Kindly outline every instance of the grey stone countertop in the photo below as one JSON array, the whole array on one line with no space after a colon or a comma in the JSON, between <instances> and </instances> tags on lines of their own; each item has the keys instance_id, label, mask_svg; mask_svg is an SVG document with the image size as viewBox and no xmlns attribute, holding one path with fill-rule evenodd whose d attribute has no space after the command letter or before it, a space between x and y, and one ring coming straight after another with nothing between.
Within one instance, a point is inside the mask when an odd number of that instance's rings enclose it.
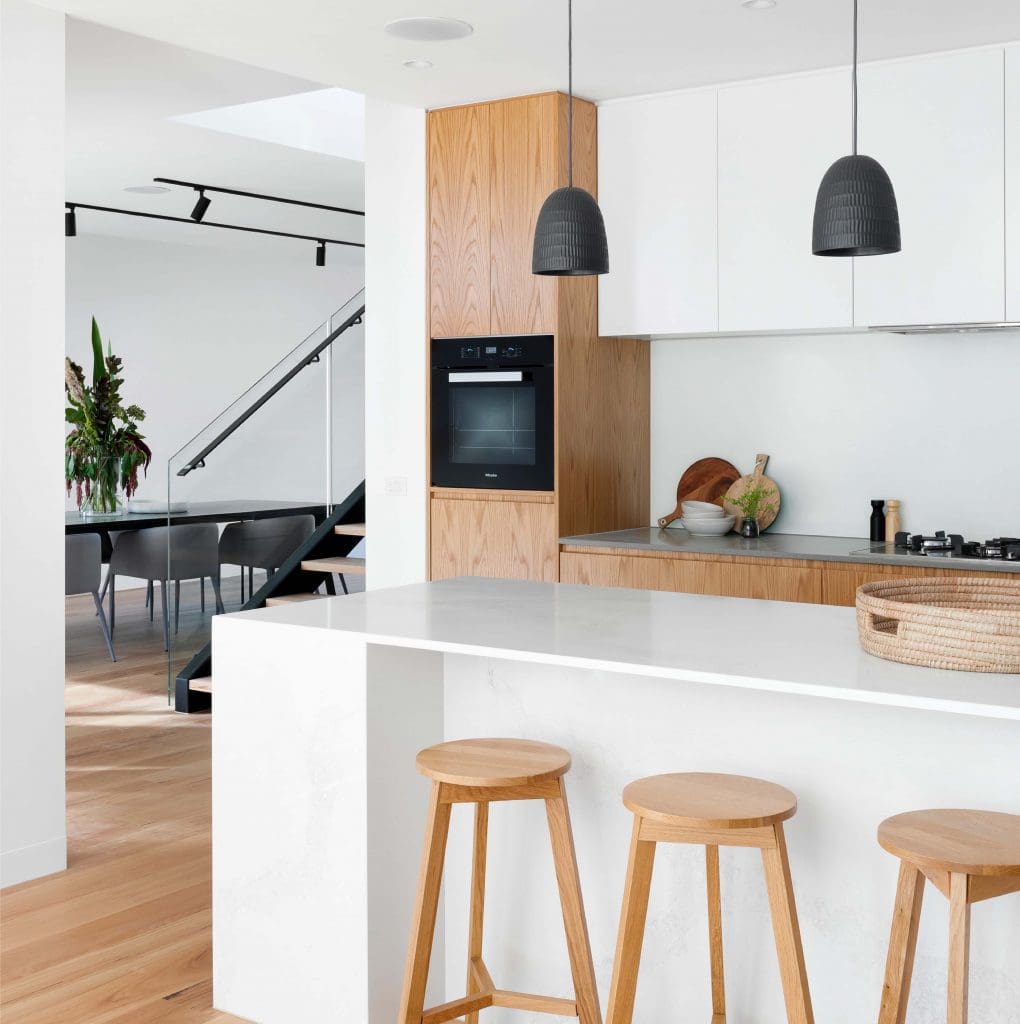
<instances>
[{"instance_id":1,"label":"grey stone countertop","mask_svg":"<svg viewBox=\"0 0 1020 1024\"><path fill-rule=\"evenodd\" d=\"M954 558L915 555L896 550L893 545L873 544L863 538L787 534L766 532L756 539L745 539L734 533L722 536L694 536L678 527L664 529L649 527L559 538L562 546L569 547L632 549L654 552L775 558L939 568L967 571L994 571L1020 573L1020 563L971 558Z\"/></svg>"}]
</instances>

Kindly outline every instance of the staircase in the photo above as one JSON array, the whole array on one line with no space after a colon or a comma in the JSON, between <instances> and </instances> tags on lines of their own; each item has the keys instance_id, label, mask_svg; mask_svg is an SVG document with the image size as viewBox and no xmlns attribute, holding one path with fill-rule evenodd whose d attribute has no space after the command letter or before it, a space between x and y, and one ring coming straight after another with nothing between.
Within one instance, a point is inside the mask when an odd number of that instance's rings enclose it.
<instances>
[{"instance_id":1,"label":"staircase","mask_svg":"<svg viewBox=\"0 0 1020 1024\"><path fill-rule=\"evenodd\" d=\"M244 611L303 601L321 600L337 594L333 575L339 575L343 589L346 594L345 575L365 574L365 558L350 557L351 552L365 536L365 486L363 481L344 501L335 507L314 532L249 599L240 610ZM175 678L174 705L176 711L186 713L210 709L213 689L212 647L210 642L202 648Z\"/></svg>"}]
</instances>

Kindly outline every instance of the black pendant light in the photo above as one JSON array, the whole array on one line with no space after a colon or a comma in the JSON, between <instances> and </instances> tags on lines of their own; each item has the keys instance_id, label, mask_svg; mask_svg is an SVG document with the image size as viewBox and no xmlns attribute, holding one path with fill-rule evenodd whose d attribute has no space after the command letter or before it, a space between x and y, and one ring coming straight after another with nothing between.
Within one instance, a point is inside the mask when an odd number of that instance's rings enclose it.
<instances>
[{"instance_id":1,"label":"black pendant light","mask_svg":"<svg viewBox=\"0 0 1020 1024\"><path fill-rule=\"evenodd\" d=\"M852 136L853 153L834 162L823 178L817 194L813 226L813 253L819 256L842 257L877 255L900 252L901 242L898 208L892 183L885 169L873 158L858 154L858 0L853 0Z\"/></svg>"},{"instance_id":2,"label":"black pendant light","mask_svg":"<svg viewBox=\"0 0 1020 1024\"><path fill-rule=\"evenodd\" d=\"M535 275L562 276L598 275L608 273L608 249L603 217L595 200L589 192L573 185L572 50L572 0L568 0L568 185L552 192L544 202L537 220L534 239L532 270Z\"/></svg>"}]
</instances>

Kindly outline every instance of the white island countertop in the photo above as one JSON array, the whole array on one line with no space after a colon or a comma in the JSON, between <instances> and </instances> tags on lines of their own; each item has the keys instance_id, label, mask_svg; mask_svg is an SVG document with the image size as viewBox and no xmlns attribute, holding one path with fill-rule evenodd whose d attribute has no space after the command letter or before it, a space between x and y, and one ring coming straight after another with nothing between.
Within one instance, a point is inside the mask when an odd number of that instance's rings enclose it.
<instances>
[{"instance_id":1,"label":"white island countertop","mask_svg":"<svg viewBox=\"0 0 1020 1024\"><path fill-rule=\"evenodd\" d=\"M228 617L235 620L351 633L370 643L554 665L991 718L1020 720L1020 676L929 669L898 664L866 654L858 644L855 610L839 607L613 588L475 578L462 578L317 601L294 603Z\"/></svg>"}]
</instances>

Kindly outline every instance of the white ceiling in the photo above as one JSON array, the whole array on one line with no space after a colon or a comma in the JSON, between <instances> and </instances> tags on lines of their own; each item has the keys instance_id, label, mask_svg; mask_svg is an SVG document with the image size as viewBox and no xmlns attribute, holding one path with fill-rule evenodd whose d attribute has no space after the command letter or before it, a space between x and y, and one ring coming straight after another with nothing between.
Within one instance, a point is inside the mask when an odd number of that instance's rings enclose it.
<instances>
[{"instance_id":1,"label":"white ceiling","mask_svg":"<svg viewBox=\"0 0 1020 1024\"><path fill-rule=\"evenodd\" d=\"M426 107L565 87L565 0L237 0L172 0L163 4L131 0L39 0L72 15L279 72ZM575 0L575 82L578 93L597 100L842 64L849 56L850 0L779 0L775 9L747 11L735 0ZM1020 4L1015 0L861 0L861 57L869 60L1020 39ZM466 20L476 28L466 40L429 44L407 43L385 36L382 27L391 19L415 15L440 15ZM434 61L429 71L406 70L401 62L416 56Z\"/></svg>"},{"instance_id":2,"label":"white ceiling","mask_svg":"<svg viewBox=\"0 0 1020 1024\"><path fill-rule=\"evenodd\" d=\"M156 175L363 210L364 163L191 124L174 118L264 101L285 97L292 106L307 96L310 107L322 106L323 85L71 19L67 31L67 99L66 196L68 200L187 217L197 194L181 187L159 197L124 193L124 186L149 184ZM81 210L77 215L79 234L94 233L295 256L313 262L315 244ZM363 240L363 218L209 193L212 204L205 219L357 241ZM328 259L360 263L362 250L331 247Z\"/></svg>"}]
</instances>

